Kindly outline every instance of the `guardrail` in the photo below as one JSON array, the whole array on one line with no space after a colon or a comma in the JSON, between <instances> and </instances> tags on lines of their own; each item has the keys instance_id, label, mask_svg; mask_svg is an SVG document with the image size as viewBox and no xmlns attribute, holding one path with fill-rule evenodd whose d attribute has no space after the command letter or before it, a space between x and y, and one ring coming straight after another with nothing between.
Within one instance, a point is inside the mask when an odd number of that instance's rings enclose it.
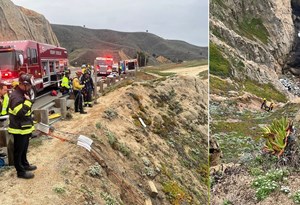
<instances>
[{"instance_id":1,"label":"guardrail","mask_svg":"<svg viewBox=\"0 0 300 205\"><path fill-rule=\"evenodd\" d=\"M41 122L47 125L52 124L62 119L66 119L67 111L67 104L68 106L67 97L69 96L62 96L56 99L41 106L37 109L33 110L34 121L38 123ZM8 133L7 129L8 125L8 120L1 122L0 120L0 148L4 148L8 158L7 162L10 166L14 165L13 154L13 150L14 146L13 137L12 135ZM129 78L136 78L136 71L131 71L133 72L128 72L115 77L107 77L104 82L102 79L97 81L95 84L96 92L94 92L94 97L98 97L98 94L104 93L105 89L113 85L122 80ZM52 121L49 120L49 110L54 107L59 110L62 116ZM8 115L3 117L0 117L0 119L8 119ZM106 87L103 85L106 84Z\"/></svg>"}]
</instances>

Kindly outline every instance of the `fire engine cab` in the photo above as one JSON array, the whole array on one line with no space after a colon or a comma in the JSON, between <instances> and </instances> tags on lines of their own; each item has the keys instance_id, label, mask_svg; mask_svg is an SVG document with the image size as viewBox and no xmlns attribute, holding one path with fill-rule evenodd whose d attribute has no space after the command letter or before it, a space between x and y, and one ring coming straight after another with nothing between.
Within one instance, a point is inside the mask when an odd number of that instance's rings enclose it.
<instances>
[{"instance_id":1,"label":"fire engine cab","mask_svg":"<svg viewBox=\"0 0 300 205\"><path fill-rule=\"evenodd\" d=\"M95 62L96 72L97 70L97 75L106 75L106 76L110 74L112 71L113 66L114 62L112 57L96 57Z\"/></svg>"},{"instance_id":2,"label":"fire engine cab","mask_svg":"<svg viewBox=\"0 0 300 205\"><path fill-rule=\"evenodd\" d=\"M0 42L0 81L11 89L13 82L17 82L19 77L19 73L22 72L32 74L32 89L30 92L32 101L36 98L37 93L43 90L47 87L52 86L58 87L62 78L64 70L68 68L68 57L67 50L64 48L29 40L25 40L23 41L12 41Z\"/></svg>"}]
</instances>

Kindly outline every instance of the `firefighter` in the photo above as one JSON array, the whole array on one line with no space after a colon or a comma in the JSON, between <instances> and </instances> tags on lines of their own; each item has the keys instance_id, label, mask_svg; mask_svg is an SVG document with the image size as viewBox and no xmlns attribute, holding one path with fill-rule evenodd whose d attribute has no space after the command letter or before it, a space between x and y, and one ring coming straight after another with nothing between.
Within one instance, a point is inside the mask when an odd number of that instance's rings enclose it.
<instances>
[{"instance_id":1,"label":"firefighter","mask_svg":"<svg viewBox=\"0 0 300 205\"><path fill-rule=\"evenodd\" d=\"M70 76L69 72L65 72L65 73L62 79L61 87L60 92L61 90L62 95L68 94L70 90L70 85L69 74Z\"/></svg>"},{"instance_id":2,"label":"firefighter","mask_svg":"<svg viewBox=\"0 0 300 205\"><path fill-rule=\"evenodd\" d=\"M27 153L29 142L29 138L31 137L34 130L33 120L31 114L32 103L30 99L29 91L32 85L31 82L31 75L24 73L19 76L19 85L16 86L15 90L11 93L9 103L9 121L8 132L13 135L14 141L14 162L17 173L17 177L27 179L33 178L34 174L30 172L38 168L34 165L30 165L27 159Z\"/></svg>"},{"instance_id":3,"label":"firefighter","mask_svg":"<svg viewBox=\"0 0 300 205\"><path fill-rule=\"evenodd\" d=\"M274 106L274 103L272 101L269 106L266 106L266 111L268 111L268 112L273 110Z\"/></svg>"},{"instance_id":4,"label":"firefighter","mask_svg":"<svg viewBox=\"0 0 300 205\"><path fill-rule=\"evenodd\" d=\"M261 105L261 109L264 109L266 106L266 98L263 98L263 101Z\"/></svg>"},{"instance_id":5,"label":"firefighter","mask_svg":"<svg viewBox=\"0 0 300 205\"><path fill-rule=\"evenodd\" d=\"M123 74L122 73L122 65L120 63L119 70L119 75Z\"/></svg>"},{"instance_id":6,"label":"firefighter","mask_svg":"<svg viewBox=\"0 0 300 205\"><path fill-rule=\"evenodd\" d=\"M93 81L91 77L91 72L90 74L89 70L86 70L81 79L81 84L83 84L85 86L83 90L84 104L85 107L90 106L88 107L92 107L92 93L94 89L94 85Z\"/></svg>"},{"instance_id":7,"label":"firefighter","mask_svg":"<svg viewBox=\"0 0 300 205\"><path fill-rule=\"evenodd\" d=\"M87 68L85 64L84 63L81 67L81 72L84 73L85 73L85 71Z\"/></svg>"},{"instance_id":8,"label":"firefighter","mask_svg":"<svg viewBox=\"0 0 300 205\"><path fill-rule=\"evenodd\" d=\"M7 91L7 86L1 83L0 84L0 101L1 111L0 116L3 116L8 114L7 112L8 108L9 98Z\"/></svg>"},{"instance_id":9,"label":"firefighter","mask_svg":"<svg viewBox=\"0 0 300 205\"><path fill-rule=\"evenodd\" d=\"M84 87L84 85L81 85L80 82L79 78L80 78L82 74L81 71L76 71L76 76L73 80L73 90L75 98L74 106L75 112L80 112L80 114L84 114L88 113L83 110L82 98L82 94L81 92Z\"/></svg>"},{"instance_id":10,"label":"firefighter","mask_svg":"<svg viewBox=\"0 0 300 205\"><path fill-rule=\"evenodd\" d=\"M0 116L4 116L7 115L7 112L9 99L7 91L7 86L2 83L0 83L0 109L1 111ZM6 155L3 150L3 149L0 148L0 157L5 157ZM1 119L0 122L3 122L7 119ZM1 123L1 126L3 126L5 125Z\"/></svg>"}]
</instances>

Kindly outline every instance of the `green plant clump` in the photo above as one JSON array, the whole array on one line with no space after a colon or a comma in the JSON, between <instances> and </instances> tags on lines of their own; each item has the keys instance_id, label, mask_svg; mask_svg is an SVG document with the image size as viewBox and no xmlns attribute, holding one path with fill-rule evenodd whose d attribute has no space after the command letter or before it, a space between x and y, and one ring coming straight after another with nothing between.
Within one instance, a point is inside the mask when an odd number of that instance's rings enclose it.
<instances>
[{"instance_id":1,"label":"green plant clump","mask_svg":"<svg viewBox=\"0 0 300 205\"><path fill-rule=\"evenodd\" d=\"M254 18L250 19L248 18L244 18L242 22L239 23L239 28L242 33L243 34L248 38L253 40L254 38L255 37L265 44L267 44L269 35L268 31L264 25L263 24L262 19L258 18Z\"/></svg>"},{"instance_id":2,"label":"green plant clump","mask_svg":"<svg viewBox=\"0 0 300 205\"><path fill-rule=\"evenodd\" d=\"M230 76L231 69L230 68L230 64L228 60L224 58L220 50L219 49L216 44L212 43L210 43L210 50L209 48L210 56L210 61L209 66L210 74L216 75L225 78Z\"/></svg>"},{"instance_id":3,"label":"green plant clump","mask_svg":"<svg viewBox=\"0 0 300 205\"><path fill-rule=\"evenodd\" d=\"M278 157L282 155L287 145L287 139L290 133L290 125L287 118L282 117L280 120L274 120L270 126L267 126L263 128L263 132L261 136L259 136L265 139L265 145L264 149L265 151L275 155L275 153Z\"/></svg>"},{"instance_id":4,"label":"green plant clump","mask_svg":"<svg viewBox=\"0 0 300 205\"><path fill-rule=\"evenodd\" d=\"M245 91L252 93L259 97L268 99L272 99L279 102L286 102L287 100L286 96L280 92L271 84L270 83L266 84L259 84L258 82L254 81L248 79L242 83L245 87Z\"/></svg>"},{"instance_id":5,"label":"green plant clump","mask_svg":"<svg viewBox=\"0 0 300 205\"><path fill-rule=\"evenodd\" d=\"M284 177L288 176L288 172L285 170L279 169L275 169L277 170L272 170L268 171L265 175L261 175L256 178L255 179L252 184L252 186L256 189L256 193L255 195L257 200L260 201L268 197L269 195L280 187L279 183L283 181Z\"/></svg>"},{"instance_id":6,"label":"green plant clump","mask_svg":"<svg viewBox=\"0 0 300 205\"><path fill-rule=\"evenodd\" d=\"M300 190L297 190L293 196L293 200L296 204L300 204Z\"/></svg>"}]
</instances>

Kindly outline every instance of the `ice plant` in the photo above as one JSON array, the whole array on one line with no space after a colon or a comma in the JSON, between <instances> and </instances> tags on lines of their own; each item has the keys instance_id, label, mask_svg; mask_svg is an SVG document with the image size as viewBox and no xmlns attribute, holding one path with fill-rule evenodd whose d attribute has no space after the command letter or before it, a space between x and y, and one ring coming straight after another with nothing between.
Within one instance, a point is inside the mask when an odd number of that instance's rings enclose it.
<instances>
[{"instance_id":1,"label":"ice plant","mask_svg":"<svg viewBox=\"0 0 300 205\"><path fill-rule=\"evenodd\" d=\"M289 136L292 130L292 123L288 121L288 119L283 117L279 120L274 120L270 126L265 126L262 133L261 137L265 139L265 145L263 149L263 150L267 152L278 156L278 158L282 155L287 145L288 139Z\"/></svg>"}]
</instances>

